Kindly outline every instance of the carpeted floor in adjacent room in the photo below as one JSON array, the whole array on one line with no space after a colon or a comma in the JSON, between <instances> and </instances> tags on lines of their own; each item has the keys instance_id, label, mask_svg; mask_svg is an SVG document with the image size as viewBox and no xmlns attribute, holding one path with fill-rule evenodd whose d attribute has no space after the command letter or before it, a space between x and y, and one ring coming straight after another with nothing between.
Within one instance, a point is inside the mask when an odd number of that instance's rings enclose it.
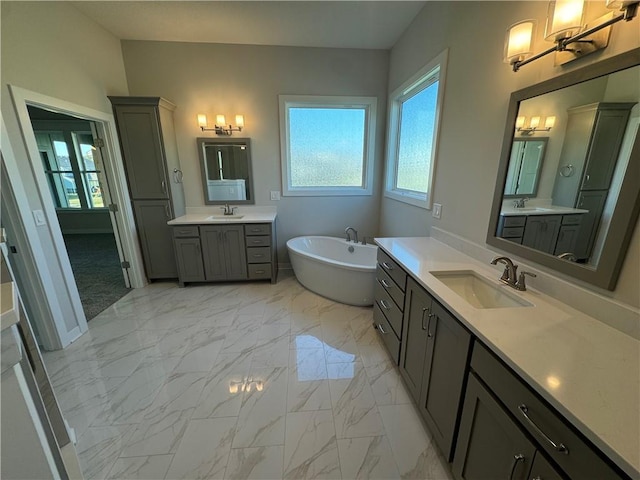
<instances>
[{"instance_id":1,"label":"carpeted floor in adjacent room","mask_svg":"<svg viewBox=\"0 0 640 480\"><path fill-rule=\"evenodd\" d=\"M111 232L107 234L71 234L63 235L83 307L87 320L91 320L106 308L114 303L130 291L125 285L114 236Z\"/></svg>"}]
</instances>

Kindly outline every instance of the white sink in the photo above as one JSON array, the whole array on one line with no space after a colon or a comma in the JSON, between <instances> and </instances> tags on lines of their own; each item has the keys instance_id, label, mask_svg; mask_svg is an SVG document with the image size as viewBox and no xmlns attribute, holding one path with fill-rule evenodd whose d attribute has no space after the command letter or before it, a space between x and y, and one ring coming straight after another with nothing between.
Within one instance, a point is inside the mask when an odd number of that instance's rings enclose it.
<instances>
[{"instance_id":1,"label":"white sink","mask_svg":"<svg viewBox=\"0 0 640 480\"><path fill-rule=\"evenodd\" d=\"M483 309L494 308L508 308L532 306L532 304L506 290L509 286L496 283L495 284L471 270L453 270L449 271L430 271L431 274L475 308Z\"/></svg>"},{"instance_id":2,"label":"white sink","mask_svg":"<svg viewBox=\"0 0 640 480\"><path fill-rule=\"evenodd\" d=\"M236 214L231 215L215 214L217 215L212 215L206 218L206 220L232 220L241 219L245 216L244 215Z\"/></svg>"}]
</instances>

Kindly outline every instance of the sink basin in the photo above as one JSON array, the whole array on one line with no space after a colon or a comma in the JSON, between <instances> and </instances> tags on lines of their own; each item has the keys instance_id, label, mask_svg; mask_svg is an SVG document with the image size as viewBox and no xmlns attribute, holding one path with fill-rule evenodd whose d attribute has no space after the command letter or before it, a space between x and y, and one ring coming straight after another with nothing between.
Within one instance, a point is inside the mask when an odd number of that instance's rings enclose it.
<instances>
[{"instance_id":1,"label":"sink basin","mask_svg":"<svg viewBox=\"0 0 640 480\"><path fill-rule=\"evenodd\" d=\"M505 290L510 287L503 285L493 283L471 270L453 270L451 271L431 271L430 273L470 304L473 307L481 309L498 308L508 308L532 306L532 304Z\"/></svg>"},{"instance_id":2,"label":"sink basin","mask_svg":"<svg viewBox=\"0 0 640 480\"><path fill-rule=\"evenodd\" d=\"M517 208L516 210L520 211L529 212L534 211L547 212L552 211L552 209L540 207L527 207L523 208Z\"/></svg>"},{"instance_id":3,"label":"sink basin","mask_svg":"<svg viewBox=\"0 0 640 480\"><path fill-rule=\"evenodd\" d=\"M243 215L238 214L228 215L219 214L215 215L212 215L206 218L206 220L228 220L241 219L245 216Z\"/></svg>"}]
</instances>

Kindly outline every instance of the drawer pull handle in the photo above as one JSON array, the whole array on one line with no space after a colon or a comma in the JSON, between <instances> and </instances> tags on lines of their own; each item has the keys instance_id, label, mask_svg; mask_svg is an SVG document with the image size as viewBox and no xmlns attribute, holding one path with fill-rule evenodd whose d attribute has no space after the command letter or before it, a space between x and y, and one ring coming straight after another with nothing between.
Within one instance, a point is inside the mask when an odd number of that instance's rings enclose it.
<instances>
[{"instance_id":1,"label":"drawer pull handle","mask_svg":"<svg viewBox=\"0 0 640 480\"><path fill-rule=\"evenodd\" d=\"M253 257L257 258L261 258L265 256L262 254L253 254Z\"/></svg>"},{"instance_id":2,"label":"drawer pull handle","mask_svg":"<svg viewBox=\"0 0 640 480\"><path fill-rule=\"evenodd\" d=\"M381 306L386 310L390 310L391 307L390 306L384 299L381 299L380 302Z\"/></svg>"},{"instance_id":3,"label":"drawer pull handle","mask_svg":"<svg viewBox=\"0 0 640 480\"><path fill-rule=\"evenodd\" d=\"M259 244L263 242L260 240L253 240L252 243L255 244Z\"/></svg>"},{"instance_id":4,"label":"drawer pull handle","mask_svg":"<svg viewBox=\"0 0 640 480\"><path fill-rule=\"evenodd\" d=\"M387 289L391 288L392 286L385 280L387 279L382 279L381 282L382 286Z\"/></svg>"},{"instance_id":5,"label":"drawer pull handle","mask_svg":"<svg viewBox=\"0 0 640 480\"><path fill-rule=\"evenodd\" d=\"M265 270L256 270L255 273L258 274L264 274L265 272Z\"/></svg>"},{"instance_id":6,"label":"drawer pull handle","mask_svg":"<svg viewBox=\"0 0 640 480\"><path fill-rule=\"evenodd\" d=\"M422 330L427 330L429 326L425 327L425 313L429 312L431 310L427 307L425 307L422 309L421 326ZM430 312L429 314L429 320L430 318Z\"/></svg>"},{"instance_id":7,"label":"drawer pull handle","mask_svg":"<svg viewBox=\"0 0 640 480\"><path fill-rule=\"evenodd\" d=\"M383 326L381 325L383 324L378 324L378 329L381 333L382 334L387 334L388 332L384 330Z\"/></svg>"},{"instance_id":8,"label":"drawer pull handle","mask_svg":"<svg viewBox=\"0 0 640 480\"><path fill-rule=\"evenodd\" d=\"M557 444L543 432L527 414L529 408L524 404L522 404L517 407L528 422L543 438L546 442L550 444L552 448L561 453L569 454L569 450L563 443Z\"/></svg>"},{"instance_id":9,"label":"drawer pull handle","mask_svg":"<svg viewBox=\"0 0 640 480\"><path fill-rule=\"evenodd\" d=\"M522 454L518 454L514 455L514 460L511 469L509 477L509 480L512 480L517 466L519 462L523 462L523 464L525 460L525 456Z\"/></svg>"},{"instance_id":10,"label":"drawer pull handle","mask_svg":"<svg viewBox=\"0 0 640 480\"><path fill-rule=\"evenodd\" d=\"M180 232L179 230L179 234L183 235L187 235L191 233L190 231L181 230Z\"/></svg>"},{"instance_id":11,"label":"drawer pull handle","mask_svg":"<svg viewBox=\"0 0 640 480\"><path fill-rule=\"evenodd\" d=\"M250 232L260 232L261 230L262 229L254 228L250 230L252 231Z\"/></svg>"},{"instance_id":12,"label":"drawer pull handle","mask_svg":"<svg viewBox=\"0 0 640 480\"><path fill-rule=\"evenodd\" d=\"M392 271L394 267L386 262L383 262L382 265L384 268L390 271L391 269Z\"/></svg>"}]
</instances>

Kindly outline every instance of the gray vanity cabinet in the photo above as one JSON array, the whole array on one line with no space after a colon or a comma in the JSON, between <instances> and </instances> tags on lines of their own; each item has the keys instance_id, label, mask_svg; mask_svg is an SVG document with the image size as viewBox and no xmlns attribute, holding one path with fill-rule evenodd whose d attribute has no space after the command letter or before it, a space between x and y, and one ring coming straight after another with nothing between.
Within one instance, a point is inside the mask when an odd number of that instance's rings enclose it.
<instances>
[{"instance_id":1,"label":"gray vanity cabinet","mask_svg":"<svg viewBox=\"0 0 640 480\"><path fill-rule=\"evenodd\" d=\"M577 259L588 259L591 255L594 243L600 222L601 217L608 194L608 191L594 190L581 191L579 195L577 204L578 208L588 209L588 213L584 214L582 222L578 234L574 252Z\"/></svg>"},{"instance_id":2,"label":"gray vanity cabinet","mask_svg":"<svg viewBox=\"0 0 640 480\"><path fill-rule=\"evenodd\" d=\"M167 224L171 217L169 200L140 200L133 203L136 223L147 277L151 279L174 278L178 276L172 241L171 229Z\"/></svg>"},{"instance_id":3,"label":"gray vanity cabinet","mask_svg":"<svg viewBox=\"0 0 640 480\"><path fill-rule=\"evenodd\" d=\"M199 228L196 226L184 226L184 227L173 228L175 253L178 270L179 285L183 287L186 282L201 282L205 281L205 276Z\"/></svg>"},{"instance_id":4,"label":"gray vanity cabinet","mask_svg":"<svg viewBox=\"0 0 640 480\"><path fill-rule=\"evenodd\" d=\"M200 227L205 275L206 281L238 280L247 279L247 263L245 247L244 225L208 225Z\"/></svg>"},{"instance_id":5,"label":"gray vanity cabinet","mask_svg":"<svg viewBox=\"0 0 640 480\"><path fill-rule=\"evenodd\" d=\"M427 292L410 277L407 283L400 361L400 372L434 438L447 458L451 457L453 443L471 343L471 334Z\"/></svg>"},{"instance_id":6,"label":"gray vanity cabinet","mask_svg":"<svg viewBox=\"0 0 640 480\"><path fill-rule=\"evenodd\" d=\"M525 480L531 468L536 451L536 447L525 435L493 396L472 372L468 379L463 411L452 470L457 480L484 480L488 479Z\"/></svg>"},{"instance_id":7,"label":"gray vanity cabinet","mask_svg":"<svg viewBox=\"0 0 640 480\"><path fill-rule=\"evenodd\" d=\"M522 243L524 245L544 252L551 253L555 252L555 247L562 220L562 216L558 215L528 215L524 231Z\"/></svg>"}]
</instances>

